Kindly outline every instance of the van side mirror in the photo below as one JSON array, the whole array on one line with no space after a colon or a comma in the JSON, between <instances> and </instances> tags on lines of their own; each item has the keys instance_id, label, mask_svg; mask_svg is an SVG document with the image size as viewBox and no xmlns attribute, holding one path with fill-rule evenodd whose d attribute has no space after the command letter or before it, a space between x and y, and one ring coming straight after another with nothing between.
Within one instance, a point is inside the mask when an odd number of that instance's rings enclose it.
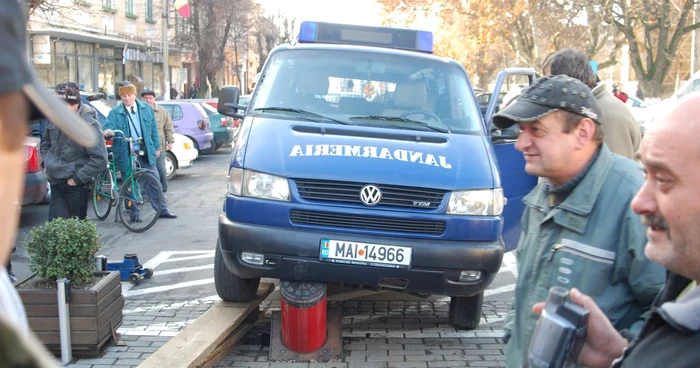
<instances>
[{"instance_id":1,"label":"van side mirror","mask_svg":"<svg viewBox=\"0 0 700 368\"><path fill-rule=\"evenodd\" d=\"M235 86L224 86L220 91L217 107L217 111L221 114L232 117L241 119L245 118L243 114L238 113L238 110L245 110L245 106L239 105L240 89Z\"/></svg>"},{"instance_id":2,"label":"van side mirror","mask_svg":"<svg viewBox=\"0 0 700 368\"><path fill-rule=\"evenodd\" d=\"M517 126L512 127L507 129L502 129L492 128L490 132L491 137L492 141L511 140L517 140L519 134L519 130Z\"/></svg>"}]
</instances>

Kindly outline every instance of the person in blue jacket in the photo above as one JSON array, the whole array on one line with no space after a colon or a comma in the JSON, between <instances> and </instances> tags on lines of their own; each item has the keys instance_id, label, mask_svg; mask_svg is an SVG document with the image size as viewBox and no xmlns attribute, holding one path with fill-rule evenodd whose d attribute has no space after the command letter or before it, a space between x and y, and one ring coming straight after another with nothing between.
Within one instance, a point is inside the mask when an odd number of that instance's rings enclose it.
<instances>
[{"instance_id":1,"label":"person in blue jacket","mask_svg":"<svg viewBox=\"0 0 700 368\"><path fill-rule=\"evenodd\" d=\"M104 123L104 137L114 137L114 130L121 130L131 138L143 140L133 144L133 149L141 168L148 170L159 180L159 175L156 169L156 161L160 154L160 139L153 111L149 105L136 99L137 92L135 86L127 83L119 87L119 93L122 103L111 110ZM122 172L123 178L130 167L128 152L128 142L120 139L114 139L112 149L117 167ZM168 211L167 205L164 200L160 212L160 217L171 218L177 217ZM161 189L151 185L146 190L149 198L158 198L157 192ZM130 222L141 222L139 210L135 208L132 212ZM158 211L154 202L152 201L153 208Z\"/></svg>"}]
</instances>

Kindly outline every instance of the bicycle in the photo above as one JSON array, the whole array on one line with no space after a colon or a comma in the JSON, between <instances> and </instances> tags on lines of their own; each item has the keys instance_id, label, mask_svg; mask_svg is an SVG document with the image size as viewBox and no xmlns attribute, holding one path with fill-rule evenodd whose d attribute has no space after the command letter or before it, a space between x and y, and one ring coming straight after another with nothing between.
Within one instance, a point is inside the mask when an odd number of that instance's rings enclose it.
<instances>
[{"instance_id":1,"label":"bicycle","mask_svg":"<svg viewBox=\"0 0 700 368\"><path fill-rule=\"evenodd\" d=\"M118 207L115 222L121 221L126 228L133 232L139 233L150 229L160 217L164 198L160 181L148 170L141 168L136 156L133 151L133 144L143 139L127 138L122 130L113 130L115 136L111 139L122 139L128 143L128 159L131 163L122 174L120 189L118 185L117 166L115 160L114 153L108 149L108 168L98 175L93 182L93 207L96 217L101 220L105 220L110 214L112 207ZM154 210L153 216L144 218L143 212L150 208ZM152 198L147 194L150 186L156 193L157 198ZM117 133L121 133L121 137L117 137Z\"/></svg>"}]
</instances>

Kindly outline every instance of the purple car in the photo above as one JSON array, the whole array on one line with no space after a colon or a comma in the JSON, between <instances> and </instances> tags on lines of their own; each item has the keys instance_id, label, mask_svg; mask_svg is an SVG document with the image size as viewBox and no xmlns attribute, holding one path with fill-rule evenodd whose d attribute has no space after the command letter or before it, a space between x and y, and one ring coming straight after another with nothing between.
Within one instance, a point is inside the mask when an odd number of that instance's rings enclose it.
<instances>
[{"instance_id":1,"label":"purple car","mask_svg":"<svg viewBox=\"0 0 700 368\"><path fill-rule=\"evenodd\" d=\"M207 114L199 104L185 101L159 101L158 104L166 109L170 114L172 118L175 132L189 137L193 142L196 148L200 154L214 150L214 135L210 127L210 123Z\"/></svg>"}]
</instances>

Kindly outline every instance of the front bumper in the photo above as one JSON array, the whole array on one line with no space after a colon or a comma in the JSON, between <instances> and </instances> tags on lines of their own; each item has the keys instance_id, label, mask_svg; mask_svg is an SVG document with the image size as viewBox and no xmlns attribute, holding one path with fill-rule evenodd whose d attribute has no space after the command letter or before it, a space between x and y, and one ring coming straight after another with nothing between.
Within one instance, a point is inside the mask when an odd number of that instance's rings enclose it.
<instances>
[{"instance_id":1,"label":"front bumper","mask_svg":"<svg viewBox=\"0 0 700 368\"><path fill-rule=\"evenodd\" d=\"M229 271L243 278L269 277L285 280L297 280L347 284L451 296L471 296L485 290L494 279L501 265L504 249L502 240L491 242L463 242L398 238L303 230L265 226L231 221L222 214L219 219L219 240L224 261ZM331 238L368 243L405 246L413 248L412 264L410 269L399 269L331 263L319 260L321 238ZM240 258L243 251L265 254L266 264L260 266L244 263ZM474 282L458 282L460 271L473 270L482 271L482 278ZM267 264L268 260L275 264Z\"/></svg>"}]
</instances>

